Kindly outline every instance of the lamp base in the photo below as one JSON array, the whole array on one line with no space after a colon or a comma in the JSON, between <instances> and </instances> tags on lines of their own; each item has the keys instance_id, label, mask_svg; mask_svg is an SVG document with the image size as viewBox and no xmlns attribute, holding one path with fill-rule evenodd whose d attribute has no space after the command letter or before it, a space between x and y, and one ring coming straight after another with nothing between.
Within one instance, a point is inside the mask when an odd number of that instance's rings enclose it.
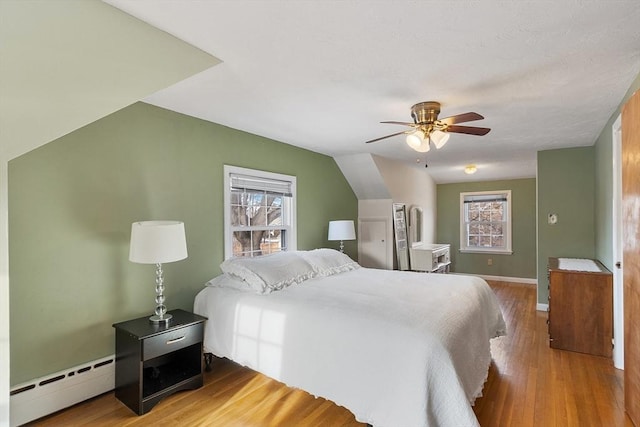
<instances>
[{"instance_id":1,"label":"lamp base","mask_svg":"<svg viewBox=\"0 0 640 427\"><path fill-rule=\"evenodd\" d=\"M153 323L164 323L169 322L169 321L173 316L170 314L164 314L162 317L158 315L154 315L150 317L149 316L149 321Z\"/></svg>"},{"instance_id":2,"label":"lamp base","mask_svg":"<svg viewBox=\"0 0 640 427\"><path fill-rule=\"evenodd\" d=\"M155 324L168 323L173 316L171 314L167 314L167 310L164 304L165 299L164 294L163 272L161 263L156 263L156 296L155 300L156 304L155 314L150 317L149 321Z\"/></svg>"}]
</instances>

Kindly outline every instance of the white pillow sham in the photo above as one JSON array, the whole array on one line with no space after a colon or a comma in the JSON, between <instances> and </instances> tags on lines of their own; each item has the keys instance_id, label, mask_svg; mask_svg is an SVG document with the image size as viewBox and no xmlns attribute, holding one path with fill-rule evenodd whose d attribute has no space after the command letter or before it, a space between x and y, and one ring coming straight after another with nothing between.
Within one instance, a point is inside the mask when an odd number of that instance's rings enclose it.
<instances>
[{"instance_id":1,"label":"white pillow sham","mask_svg":"<svg viewBox=\"0 0 640 427\"><path fill-rule=\"evenodd\" d=\"M227 274L222 274L217 276L206 282L205 286L212 287L220 287L236 289L242 291L253 291L248 284L244 281L233 277Z\"/></svg>"},{"instance_id":2,"label":"white pillow sham","mask_svg":"<svg viewBox=\"0 0 640 427\"><path fill-rule=\"evenodd\" d=\"M360 267L358 263L345 254L336 250L327 248L322 248L309 251L300 251L300 255L311 265L318 276L327 276L356 269Z\"/></svg>"},{"instance_id":3,"label":"white pillow sham","mask_svg":"<svg viewBox=\"0 0 640 427\"><path fill-rule=\"evenodd\" d=\"M272 254L249 258L247 257L232 258L224 261L220 266L223 272L233 277L243 280L256 292L262 294L267 294L282 289L295 283L299 283L310 278L315 277L316 273L311 265L295 251L285 251Z\"/></svg>"}]
</instances>

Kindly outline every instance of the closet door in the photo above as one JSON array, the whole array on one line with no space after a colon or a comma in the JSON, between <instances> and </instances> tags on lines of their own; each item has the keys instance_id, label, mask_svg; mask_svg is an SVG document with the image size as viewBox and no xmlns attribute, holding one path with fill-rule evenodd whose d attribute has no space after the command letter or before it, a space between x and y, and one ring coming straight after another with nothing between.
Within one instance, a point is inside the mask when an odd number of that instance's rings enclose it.
<instances>
[{"instance_id":1,"label":"closet door","mask_svg":"<svg viewBox=\"0 0 640 427\"><path fill-rule=\"evenodd\" d=\"M385 218L359 218L359 225L358 241L359 247L359 264L364 267L382 269L392 269L392 263L389 262L387 237L388 231L388 220Z\"/></svg>"},{"instance_id":2,"label":"closet door","mask_svg":"<svg viewBox=\"0 0 640 427\"><path fill-rule=\"evenodd\" d=\"M623 250L624 312L625 348L624 367L625 409L636 426L640 426L640 91L634 94L622 109L622 186L623 204L622 208L623 222Z\"/></svg>"}]
</instances>

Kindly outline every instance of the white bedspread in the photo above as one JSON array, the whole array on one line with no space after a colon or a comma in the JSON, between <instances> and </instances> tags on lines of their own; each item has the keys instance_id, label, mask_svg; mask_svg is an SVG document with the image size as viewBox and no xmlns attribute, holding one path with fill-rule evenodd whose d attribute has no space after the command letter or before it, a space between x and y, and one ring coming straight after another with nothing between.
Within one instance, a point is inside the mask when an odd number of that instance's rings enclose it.
<instances>
[{"instance_id":1,"label":"white bedspread","mask_svg":"<svg viewBox=\"0 0 640 427\"><path fill-rule=\"evenodd\" d=\"M382 427L441 426L478 426L471 404L481 393L491 359L490 338L505 334L505 324L495 296L484 280L471 276L402 272L362 268L323 278L315 278L268 295L263 295L222 287L206 287L195 298L194 312L208 317L205 330L205 350L221 357L226 357L291 386L328 399L350 410L359 421Z\"/></svg>"}]
</instances>

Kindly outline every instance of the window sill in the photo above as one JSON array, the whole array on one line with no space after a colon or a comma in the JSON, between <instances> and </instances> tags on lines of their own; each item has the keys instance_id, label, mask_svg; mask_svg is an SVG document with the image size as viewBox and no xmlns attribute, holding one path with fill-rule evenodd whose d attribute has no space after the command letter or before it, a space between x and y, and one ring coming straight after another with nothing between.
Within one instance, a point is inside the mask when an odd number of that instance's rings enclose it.
<instances>
[{"instance_id":1,"label":"window sill","mask_svg":"<svg viewBox=\"0 0 640 427\"><path fill-rule=\"evenodd\" d=\"M474 253L491 254L512 255L514 251L508 250L502 250L480 249L459 249L460 254L461 253Z\"/></svg>"}]
</instances>

